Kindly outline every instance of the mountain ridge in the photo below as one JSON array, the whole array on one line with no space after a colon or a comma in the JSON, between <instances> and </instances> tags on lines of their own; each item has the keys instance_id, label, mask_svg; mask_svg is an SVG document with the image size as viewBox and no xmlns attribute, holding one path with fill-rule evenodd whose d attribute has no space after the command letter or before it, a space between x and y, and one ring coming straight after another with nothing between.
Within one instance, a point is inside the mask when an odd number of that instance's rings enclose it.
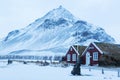
<instances>
[{"instance_id":1,"label":"mountain ridge","mask_svg":"<svg viewBox=\"0 0 120 80\"><path fill-rule=\"evenodd\" d=\"M52 53L65 53L69 46L76 44L83 45L87 45L91 42L97 41L98 42L104 42L113 43L115 42L114 38L113 38L105 32L105 30L99 27L93 25L85 21L81 20L80 20L72 15L70 12L61 6L58 8L54 9L49 12L44 16L41 18L39 18L32 23L30 24L26 27L24 29L11 31L5 38L4 40L0 42L1 46L0 47L0 54L8 54L14 52L14 54L17 54L17 51L21 51L28 50L28 51L30 50L32 51L37 50L41 52L37 53L39 52L35 53L38 54L42 52L43 51L49 51Z\"/></svg>"}]
</instances>

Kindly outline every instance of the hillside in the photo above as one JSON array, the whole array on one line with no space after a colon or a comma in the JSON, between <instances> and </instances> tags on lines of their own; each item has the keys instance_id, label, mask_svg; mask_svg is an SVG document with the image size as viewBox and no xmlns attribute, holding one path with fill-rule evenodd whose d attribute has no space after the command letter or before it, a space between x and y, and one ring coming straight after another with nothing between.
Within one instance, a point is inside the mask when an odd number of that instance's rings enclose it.
<instances>
[{"instance_id":1,"label":"hillside","mask_svg":"<svg viewBox=\"0 0 120 80\"><path fill-rule=\"evenodd\" d=\"M100 42L104 42L113 43L115 42L114 38L113 38L105 32L105 30L101 28L89 23L86 21L81 20L72 15L70 12L61 6L58 8L54 9L50 11L44 16L41 18L39 18L24 28L19 30L15 30L8 33L8 34L0 43L0 54L4 55L5 54L31 54L35 55L46 54L65 54L69 46L76 44L84 45L88 45L91 42L95 42L93 41Z\"/></svg>"}]
</instances>

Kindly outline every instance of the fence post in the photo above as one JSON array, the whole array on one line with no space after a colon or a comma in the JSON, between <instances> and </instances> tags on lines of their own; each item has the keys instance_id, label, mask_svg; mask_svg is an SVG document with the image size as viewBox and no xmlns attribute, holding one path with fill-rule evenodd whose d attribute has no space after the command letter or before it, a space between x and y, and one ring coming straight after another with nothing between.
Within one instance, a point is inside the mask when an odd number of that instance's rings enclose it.
<instances>
[{"instance_id":1,"label":"fence post","mask_svg":"<svg viewBox=\"0 0 120 80\"><path fill-rule=\"evenodd\" d=\"M91 67L89 65L89 71L91 71Z\"/></svg>"},{"instance_id":2,"label":"fence post","mask_svg":"<svg viewBox=\"0 0 120 80\"><path fill-rule=\"evenodd\" d=\"M104 69L102 67L102 74L104 74Z\"/></svg>"},{"instance_id":3,"label":"fence post","mask_svg":"<svg viewBox=\"0 0 120 80\"><path fill-rule=\"evenodd\" d=\"M120 77L120 70L118 70L118 77Z\"/></svg>"}]
</instances>

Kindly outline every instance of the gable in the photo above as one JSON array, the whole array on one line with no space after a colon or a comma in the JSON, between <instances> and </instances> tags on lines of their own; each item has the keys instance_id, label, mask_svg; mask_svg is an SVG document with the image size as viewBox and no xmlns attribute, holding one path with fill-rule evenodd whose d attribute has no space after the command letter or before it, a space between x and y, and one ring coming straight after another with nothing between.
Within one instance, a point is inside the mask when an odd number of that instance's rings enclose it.
<instances>
[{"instance_id":1,"label":"gable","mask_svg":"<svg viewBox=\"0 0 120 80\"><path fill-rule=\"evenodd\" d=\"M103 50L102 52L101 48L100 48L94 43L90 43L93 44L96 49L102 54L103 54Z\"/></svg>"},{"instance_id":2,"label":"gable","mask_svg":"<svg viewBox=\"0 0 120 80\"><path fill-rule=\"evenodd\" d=\"M70 46L69 50L68 50L67 54L71 54L76 53L77 54L79 53L75 50L73 46Z\"/></svg>"},{"instance_id":3,"label":"gable","mask_svg":"<svg viewBox=\"0 0 120 80\"><path fill-rule=\"evenodd\" d=\"M88 51L92 52L96 52L96 51L100 53L101 54L103 54L102 50L95 44L94 43L90 43L89 45L85 50L82 55L82 56L85 55L86 52Z\"/></svg>"},{"instance_id":4,"label":"gable","mask_svg":"<svg viewBox=\"0 0 120 80\"><path fill-rule=\"evenodd\" d=\"M67 53L67 54L69 53L73 54L71 53L76 53L76 54L81 56L84 51L86 48L86 46L73 45L72 47L71 45Z\"/></svg>"}]
</instances>

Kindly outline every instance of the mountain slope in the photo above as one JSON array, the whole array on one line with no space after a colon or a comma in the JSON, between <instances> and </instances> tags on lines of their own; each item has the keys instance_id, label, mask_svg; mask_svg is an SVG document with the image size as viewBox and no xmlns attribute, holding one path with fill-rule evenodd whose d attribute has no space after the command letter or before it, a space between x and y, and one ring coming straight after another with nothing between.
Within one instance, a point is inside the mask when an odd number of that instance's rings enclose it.
<instances>
[{"instance_id":1,"label":"mountain slope","mask_svg":"<svg viewBox=\"0 0 120 80\"><path fill-rule=\"evenodd\" d=\"M19 30L12 31L8 34L4 40L0 42L0 54L29 54L30 52L30 50L34 54L40 55L42 52L47 53L47 52L52 53L56 53L54 54L61 53L65 53L68 48L70 45L79 44L86 45L91 42L96 41L101 42L105 42L114 43L115 41L112 37L105 32L104 29L100 28L88 23L85 21L80 20L72 15L70 12L61 6L59 8L55 9L54 9L49 12L44 16L43 17L36 20L23 29Z\"/></svg>"}]
</instances>

